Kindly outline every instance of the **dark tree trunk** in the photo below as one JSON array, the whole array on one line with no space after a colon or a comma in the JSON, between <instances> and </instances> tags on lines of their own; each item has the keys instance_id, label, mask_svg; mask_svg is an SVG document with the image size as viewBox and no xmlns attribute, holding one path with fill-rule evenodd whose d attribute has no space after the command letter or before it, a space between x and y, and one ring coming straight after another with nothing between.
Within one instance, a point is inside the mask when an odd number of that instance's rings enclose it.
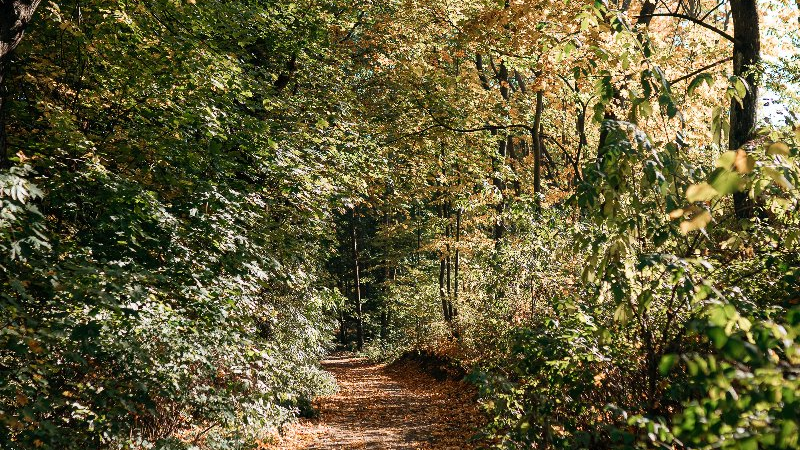
<instances>
[{"instance_id":1,"label":"dark tree trunk","mask_svg":"<svg viewBox=\"0 0 800 450\"><path fill-rule=\"evenodd\" d=\"M388 245L387 247L384 261L383 298L383 307L381 315L381 321L380 338L383 343L388 339L391 314L391 307L389 301L390 295L391 293L390 286L393 280L392 278L393 266L389 253L390 253ZM384 221L385 233L389 233L389 229L391 224L391 211L384 214ZM389 195L389 191L387 188L387 196Z\"/></svg>"},{"instance_id":2,"label":"dark tree trunk","mask_svg":"<svg viewBox=\"0 0 800 450\"><path fill-rule=\"evenodd\" d=\"M759 23L756 0L730 0L734 29L734 38L733 63L734 75L739 76L746 80L749 89L741 105L734 99L731 104L729 149L734 150L739 149L749 141L755 128L757 115L758 85L758 65L760 61L760 46ZM753 216L753 203L747 193L736 192L734 196L734 207L736 218L748 218Z\"/></svg>"},{"instance_id":3,"label":"dark tree trunk","mask_svg":"<svg viewBox=\"0 0 800 450\"><path fill-rule=\"evenodd\" d=\"M7 146L7 139L5 123L5 115L7 94L4 82L11 63L11 57L14 50L22 40L26 28L42 0L0 0L0 168L8 168L10 164L10 155Z\"/></svg>"},{"instance_id":4,"label":"dark tree trunk","mask_svg":"<svg viewBox=\"0 0 800 450\"><path fill-rule=\"evenodd\" d=\"M503 215L505 208L505 201L504 184L500 174L505 156L506 140L502 138L499 142L499 155L494 157L492 167L494 173L493 176L493 183L500 195L500 199L495 206L496 218L493 228L493 237L496 246L499 245L499 241L503 238L505 227Z\"/></svg>"},{"instance_id":5,"label":"dark tree trunk","mask_svg":"<svg viewBox=\"0 0 800 450\"><path fill-rule=\"evenodd\" d=\"M573 161L573 165L574 177L576 184L582 179L580 162L583 151L588 146L588 141L586 133L586 113L587 107L585 104L581 104L577 109L577 115L576 126L579 139L579 143L576 155Z\"/></svg>"},{"instance_id":6,"label":"dark tree trunk","mask_svg":"<svg viewBox=\"0 0 800 450\"><path fill-rule=\"evenodd\" d=\"M446 322L450 322L449 309L448 310L447 297L445 283L446 262L444 256L440 259L439 282L439 293L441 305L442 307L443 317Z\"/></svg>"},{"instance_id":7,"label":"dark tree trunk","mask_svg":"<svg viewBox=\"0 0 800 450\"><path fill-rule=\"evenodd\" d=\"M0 0L0 59L4 64L4 69L10 55L21 41L24 35L25 29L42 0ZM0 72L0 83L2 83L4 72Z\"/></svg>"},{"instance_id":8,"label":"dark tree trunk","mask_svg":"<svg viewBox=\"0 0 800 450\"><path fill-rule=\"evenodd\" d=\"M543 110L543 91L539 90L536 94L536 107L533 127L532 132L532 141L534 152L534 193L536 204L540 206L541 182L541 166L542 154L541 121Z\"/></svg>"},{"instance_id":9,"label":"dark tree trunk","mask_svg":"<svg viewBox=\"0 0 800 450\"><path fill-rule=\"evenodd\" d=\"M460 206L456 211L456 229L455 242L454 269L454 276L453 295L451 315L454 318L457 314L456 304L458 304L459 286L460 253L461 218L462 214Z\"/></svg>"},{"instance_id":10,"label":"dark tree trunk","mask_svg":"<svg viewBox=\"0 0 800 450\"><path fill-rule=\"evenodd\" d=\"M446 279L447 309L447 316L449 322L453 319L452 309L451 273L452 269L451 246L450 242L451 236L451 206L449 202L447 203L445 216L447 223L445 231L446 245Z\"/></svg>"},{"instance_id":11,"label":"dark tree trunk","mask_svg":"<svg viewBox=\"0 0 800 450\"><path fill-rule=\"evenodd\" d=\"M450 257L449 253L450 249L450 224L449 201L447 198L449 194L447 187L442 180L442 182L437 183L439 188L438 211L438 218L445 223L443 235L445 244L440 256L439 285L440 298L444 320L449 323L451 320L449 303L450 301ZM441 177L444 181L447 175L446 166L445 146L442 144L439 159Z\"/></svg>"}]
</instances>

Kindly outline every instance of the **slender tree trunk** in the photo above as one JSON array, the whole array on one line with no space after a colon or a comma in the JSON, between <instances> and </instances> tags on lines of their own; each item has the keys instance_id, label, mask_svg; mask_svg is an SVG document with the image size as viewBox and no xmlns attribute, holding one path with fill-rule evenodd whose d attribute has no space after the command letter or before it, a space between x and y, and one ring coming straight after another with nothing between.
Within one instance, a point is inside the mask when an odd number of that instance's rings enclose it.
<instances>
[{"instance_id":1,"label":"slender tree trunk","mask_svg":"<svg viewBox=\"0 0 800 450\"><path fill-rule=\"evenodd\" d=\"M439 162L442 181L437 183L439 188L438 209L438 216L441 222L445 222L444 227L443 236L445 243L440 255L439 286L440 299L444 320L449 323L451 319L449 312L450 270L449 243L450 226L449 221L449 214L447 211L447 198L448 194L444 180L446 179L445 148L443 143L440 149Z\"/></svg>"},{"instance_id":2,"label":"slender tree trunk","mask_svg":"<svg viewBox=\"0 0 800 450\"><path fill-rule=\"evenodd\" d=\"M385 304L382 312L381 331L381 339L383 342L387 342L389 338L389 332L391 324L392 309L390 304Z\"/></svg>"},{"instance_id":3,"label":"slender tree trunk","mask_svg":"<svg viewBox=\"0 0 800 450\"><path fill-rule=\"evenodd\" d=\"M451 276L452 268L451 245L450 241L452 236L451 213L452 206L448 200L446 214L447 223L446 228L446 281L447 301L448 317L451 322L453 317L452 288L451 290L452 280Z\"/></svg>"},{"instance_id":4,"label":"slender tree trunk","mask_svg":"<svg viewBox=\"0 0 800 450\"><path fill-rule=\"evenodd\" d=\"M343 334L344 321L343 310L343 305L341 306L337 306L337 320L339 324L339 328L337 333L337 337L341 345L344 345ZM339 293L344 294L343 289L343 284L341 280L337 280L337 286Z\"/></svg>"},{"instance_id":5,"label":"slender tree trunk","mask_svg":"<svg viewBox=\"0 0 800 450\"><path fill-rule=\"evenodd\" d=\"M505 164L509 149L510 136L506 135L504 139L500 139L498 143L498 152L497 163L495 169L495 174L494 183L500 193L500 200L496 206L497 218L494 229L494 235L495 245L498 246L505 233L505 225L503 216L505 209L505 191L506 185L500 174ZM504 61L501 61L497 74L497 79L500 85L500 92L504 101L508 102L510 98L510 94L509 73Z\"/></svg>"},{"instance_id":6,"label":"slender tree trunk","mask_svg":"<svg viewBox=\"0 0 800 450\"><path fill-rule=\"evenodd\" d=\"M380 338L383 343L388 339L389 318L390 318L388 301L390 292L390 287L391 266L389 254L389 248L387 244L384 262L383 297L383 303L381 315L381 321ZM384 214L384 224L385 230L384 232L388 234L390 223L390 215L388 212Z\"/></svg>"},{"instance_id":7,"label":"slender tree trunk","mask_svg":"<svg viewBox=\"0 0 800 450\"><path fill-rule=\"evenodd\" d=\"M353 213L353 224L352 228L353 248L354 276L355 303L356 309L357 331L357 345L359 350L363 349L364 341L363 324L362 305L361 290L359 261L358 240L356 221L356 214L354 208Z\"/></svg>"},{"instance_id":8,"label":"slender tree trunk","mask_svg":"<svg viewBox=\"0 0 800 450\"><path fill-rule=\"evenodd\" d=\"M499 139L498 156L493 157L492 161L493 179L493 184L499 192L500 199L495 206L496 217L493 227L493 238L495 242L495 246L499 246L499 241L503 238L505 227L503 216L505 208L505 199L504 184L500 174L506 153L506 139Z\"/></svg>"},{"instance_id":9,"label":"slender tree trunk","mask_svg":"<svg viewBox=\"0 0 800 450\"><path fill-rule=\"evenodd\" d=\"M345 346L347 345L347 317L345 313L344 304L340 311L340 321L341 325L340 332L340 337L342 345ZM350 284L349 280L345 280L343 294L346 299L350 299Z\"/></svg>"},{"instance_id":10,"label":"slender tree trunk","mask_svg":"<svg viewBox=\"0 0 800 450\"><path fill-rule=\"evenodd\" d=\"M757 116L758 84L758 67L760 60L760 42L757 0L731 0L730 4L733 18L735 42L733 52L733 63L734 75L741 77L747 81L749 89L741 105L734 99L731 104L729 149L734 150L740 149L749 141L755 128ZM753 216L753 202L746 192L736 192L734 196L734 207L736 218L748 218Z\"/></svg>"},{"instance_id":11,"label":"slender tree trunk","mask_svg":"<svg viewBox=\"0 0 800 450\"><path fill-rule=\"evenodd\" d=\"M346 327L346 319L343 308L339 310L339 325L340 323L339 332L339 338L341 346L346 346L347 342Z\"/></svg>"},{"instance_id":12,"label":"slender tree trunk","mask_svg":"<svg viewBox=\"0 0 800 450\"><path fill-rule=\"evenodd\" d=\"M440 258L439 283L439 293L441 305L442 307L443 317L446 322L450 322L449 311L447 303L447 297L445 283L446 262L444 257Z\"/></svg>"},{"instance_id":13,"label":"slender tree trunk","mask_svg":"<svg viewBox=\"0 0 800 450\"><path fill-rule=\"evenodd\" d=\"M460 207L456 211L456 229L454 263L454 275L453 296L451 317L455 318L457 314L456 304L458 306L459 284L460 256L460 247L461 221L462 211Z\"/></svg>"},{"instance_id":14,"label":"slender tree trunk","mask_svg":"<svg viewBox=\"0 0 800 450\"><path fill-rule=\"evenodd\" d=\"M586 114L587 106L583 103L577 110L577 118L576 122L577 132L579 139L579 143L575 158L573 161L574 178L577 183L582 179L580 162L583 151L588 146L588 141L586 133Z\"/></svg>"},{"instance_id":15,"label":"slender tree trunk","mask_svg":"<svg viewBox=\"0 0 800 450\"><path fill-rule=\"evenodd\" d=\"M534 151L534 195L537 206L541 205L540 195L541 193L541 169L542 151L541 128L541 121L543 110L543 91L539 90L536 94L536 107L533 127L531 132L532 136L532 143Z\"/></svg>"}]
</instances>

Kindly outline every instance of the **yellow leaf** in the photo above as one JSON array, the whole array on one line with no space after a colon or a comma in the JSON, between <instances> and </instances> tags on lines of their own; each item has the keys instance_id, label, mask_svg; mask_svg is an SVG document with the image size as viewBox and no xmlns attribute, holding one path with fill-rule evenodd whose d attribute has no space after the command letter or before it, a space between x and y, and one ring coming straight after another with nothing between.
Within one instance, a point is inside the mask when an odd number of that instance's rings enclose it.
<instances>
[{"instance_id":1,"label":"yellow leaf","mask_svg":"<svg viewBox=\"0 0 800 450\"><path fill-rule=\"evenodd\" d=\"M746 174L752 172L755 166L755 160L750 156L743 150L738 150L736 153L736 158L734 164L734 166L739 173Z\"/></svg>"},{"instance_id":2,"label":"yellow leaf","mask_svg":"<svg viewBox=\"0 0 800 450\"><path fill-rule=\"evenodd\" d=\"M780 142L772 143L768 148L766 153L769 155L776 155L789 156L790 150L787 144Z\"/></svg>"},{"instance_id":3,"label":"yellow leaf","mask_svg":"<svg viewBox=\"0 0 800 450\"><path fill-rule=\"evenodd\" d=\"M697 214L690 219L682 222L680 225L680 229L681 233L685 235L692 231L705 228L712 220L711 214L708 211L704 210Z\"/></svg>"},{"instance_id":4,"label":"yellow leaf","mask_svg":"<svg viewBox=\"0 0 800 450\"><path fill-rule=\"evenodd\" d=\"M706 201L710 200L718 195L716 189L706 182L697 184L691 185L687 190L686 194L687 200L691 202L702 201Z\"/></svg>"},{"instance_id":5,"label":"yellow leaf","mask_svg":"<svg viewBox=\"0 0 800 450\"><path fill-rule=\"evenodd\" d=\"M673 220L677 219L681 217L685 214L685 210L681 208L682 209L677 209L669 213L669 218Z\"/></svg>"}]
</instances>

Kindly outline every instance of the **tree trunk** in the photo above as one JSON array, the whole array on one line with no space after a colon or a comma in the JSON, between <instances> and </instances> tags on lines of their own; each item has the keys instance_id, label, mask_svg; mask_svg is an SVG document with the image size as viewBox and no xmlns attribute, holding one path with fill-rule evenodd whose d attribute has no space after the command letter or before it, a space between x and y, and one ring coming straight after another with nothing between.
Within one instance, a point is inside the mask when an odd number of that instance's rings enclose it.
<instances>
[{"instance_id":1,"label":"tree trunk","mask_svg":"<svg viewBox=\"0 0 800 450\"><path fill-rule=\"evenodd\" d=\"M362 307L359 259L357 230L356 225L356 214L354 208L353 213L352 235L353 241L354 280L355 302L356 309L357 329L357 345L359 350L363 349L364 341Z\"/></svg>"},{"instance_id":2,"label":"tree trunk","mask_svg":"<svg viewBox=\"0 0 800 450\"><path fill-rule=\"evenodd\" d=\"M757 115L758 87L758 65L760 61L760 46L759 23L756 0L730 0L734 29L734 36L733 63L734 75L741 77L747 82L749 89L741 105L734 99L731 104L729 149L734 150L739 149L749 141L755 128ZM734 207L736 218L748 218L753 216L753 202L745 192L736 192L734 196Z\"/></svg>"},{"instance_id":3,"label":"tree trunk","mask_svg":"<svg viewBox=\"0 0 800 450\"><path fill-rule=\"evenodd\" d=\"M0 74L0 84L2 83L5 72L6 64L8 62L10 55L22 40L26 27L32 18L41 0L0 0L0 60L3 64L3 70Z\"/></svg>"},{"instance_id":4,"label":"tree trunk","mask_svg":"<svg viewBox=\"0 0 800 450\"><path fill-rule=\"evenodd\" d=\"M543 111L543 91L539 90L536 94L536 107L533 128L531 132L532 138L532 143L534 151L534 195L537 206L541 206L541 201L540 197L541 191L541 167L542 151L541 128L541 119Z\"/></svg>"},{"instance_id":5,"label":"tree trunk","mask_svg":"<svg viewBox=\"0 0 800 450\"><path fill-rule=\"evenodd\" d=\"M11 62L12 53L21 41L24 35L25 29L42 0L0 0L0 169L10 167L10 155L7 146L7 139L5 121L6 100L7 96L4 82Z\"/></svg>"},{"instance_id":6,"label":"tree trunk","mask_svg":"<svg viewBox=\"0 0 800 450\"><path fill-rule=\"evenodd\" d=\"M579 139L579 143L575 158L573 161L573 166L575 185L582 180L580 163L583 150L588 146L588 141L586 133L586 113L587 107L585 104L581 104L579 108L577 108L577 115L576 126Z\"/></svg>"},{"instance_id":7,"label":"tree trunk","mask_svg":"<svg viewBox=\"0 0 800 450\"><path fill-rule=\"evenodd\" d=\"M390 314L390 307L388 301L390 293L391 265L389 254L389 249L387 244L384 262L383 297L383 307L381 315L381 321L380 338L383 343L388 339L388 333ZM385 230L384 232L388 234L390 225L390 215L388 212L384 214L384 224Z\"/></svg>"},{"instance_id":8,"label":"tree trunk","mask_svg":"<svg viewBox=\"0 0 800 450\"><path fill-rule=\"evenodd\" d=\"M342 305L339 311L340 331L340 341L342 346L347 346L347 318L345 312L345 305ZM350 289L349 280L345 280L343 284L343 290L341 291L346 300L350 298ZM341 281L340 284L341 287Z\"/></svg>"},{"instance_id":9,"label":"tree trunk","mask_svg":"<svg viewBox=\"0 0 800 450\"><path fill-rule=\"evenodd\" d=\"M446 262L444 257L440 257L439 284L439 293L441 305L442 307L443 317L446 322L450 322L449 311L447 303L447 297L445 283Z\"/></svg>"},{"instance_id":10,"label":"tree trunk","mask_svg":"<svg viewBox=\"0 0 800 450\"><path fill-rule=\"evenodd\" d=\"M388 307L384 306L381 312L380 334L380 338L381 342L386 342L388 335Z\"/></svg>"},{"instance_id":11,"label":"tree trunk","mask_svg":"<svg viewBox=\"0 0 800 450\"><path fill-rule=\"evenodd\" d=\"M454 261L454 274L453 297L452 318L458 314L455 305L458 305L459 285L460 254L461 217L462 213L460 206L456 211L456 233L455 240L456 238Z\"/></svg>"}]
</instances>

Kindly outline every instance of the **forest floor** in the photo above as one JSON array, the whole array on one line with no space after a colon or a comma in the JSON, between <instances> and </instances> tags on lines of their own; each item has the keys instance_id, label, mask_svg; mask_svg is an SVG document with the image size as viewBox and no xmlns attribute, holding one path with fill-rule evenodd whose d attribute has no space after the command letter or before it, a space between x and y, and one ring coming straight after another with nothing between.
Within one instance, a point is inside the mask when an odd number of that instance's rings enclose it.
<instances>
[{"instance_id":1,"label":"forest floor","mask_svg":"<svg viewBox=\"0 0 800 450\"><path fill-rule=\"evenodd\" d=\"M415 361L406 360L390 365L374 363L348 354L337 354L324 361L322 366L336 377L340 389L335 395L319 398L314 402L320 416L312 420L302 420L288 427L275 448L280 450L319 449L422 449L428 450L469 449L477 446L469 440L474 435L482 417L476 406L474 388L464 382L450 379L440 380L433 377Z\"/></svg>"}]
</instances>

